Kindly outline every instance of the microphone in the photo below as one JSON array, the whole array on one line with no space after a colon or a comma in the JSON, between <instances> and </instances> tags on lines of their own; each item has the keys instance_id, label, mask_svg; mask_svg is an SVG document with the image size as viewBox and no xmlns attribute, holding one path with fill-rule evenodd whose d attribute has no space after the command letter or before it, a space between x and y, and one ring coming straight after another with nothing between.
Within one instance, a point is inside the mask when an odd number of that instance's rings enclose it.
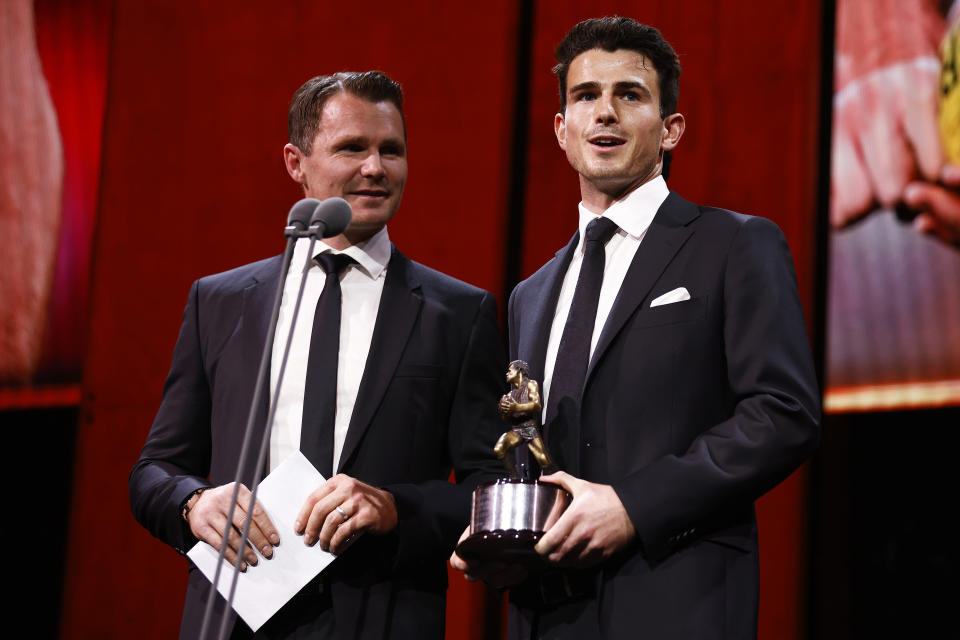
<instances>
[{"instance_id":1,"label":"microphone","mask_svg":"<svg viewBox=\"0 0 960 640\"><path fill-rule=\"evenodd\" d=\"M349 204L344 199L337 197L332 197L324 200L317 205L313 211L306 234L315 238L328 238L341 234L348 226L352 217L352 210Z\"/></svg>"},{"instance_id":2,"label":"microphone","mask_svg":"<svg viewBox=\"0 0 960 640\"><path fill-rule=\"evenodd\" d=\"M313 213L322 202L314 198L305 198L300 200L291 207L288 215L287 226L284 231L285 237L302 237L303 233L307 228Z\"/></svg>"}]
</instances>

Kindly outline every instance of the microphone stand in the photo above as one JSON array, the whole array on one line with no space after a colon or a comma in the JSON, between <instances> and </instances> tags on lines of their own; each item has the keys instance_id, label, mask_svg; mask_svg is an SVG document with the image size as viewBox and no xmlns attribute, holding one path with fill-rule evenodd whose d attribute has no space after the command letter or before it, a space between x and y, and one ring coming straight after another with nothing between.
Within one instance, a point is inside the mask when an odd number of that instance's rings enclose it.
<instances>
[{"instance_id":1,"label":"microphone stand","mask_svg":"<svg viewBox=\"0 0 960 640\"><path fill-rule=\"evenodd\" d=\"M303 199L292 208L288 219L292 226L285 227L285 234L288 238L267 334L259 368L254 396L248 416L231 502L223 535L213 582L213 592L207 603L201 628L200 639L205 640L218 590L219 579L239 492L243 470L247 457L256 414L269 365L286 277L292 257L295 240L309 236L310 242L297 296L280 366L277 383L271 403L254 473L251 496L237 556L232 572L232 581L226 608L222 617L218 637L221 640L225 637L229 610L232 605L245 548L247 544L258 487L264 467L279 394L310 264L317 238L337 235L347 228L351 218L350 205L341 198L333 197L320 202L312 198ZM304 220L309 220L309 228L305 228Z\"/></svg>"},{"instance_id":2,"label":"microphone stand","mask_svg":"<svg viewBox=\"0 0 960 640\"><path fill-rule=\"evenodd\" d=\"M285 344L276 384L271 400L267 418L267 424L260 445L252 485L251 495L240 543L241 553L247 543L259 485L266 462L266 456L280 392L305 287L307 275L313 259L313 253L320 226L315 224L302 234L310 238L308 249L292 314L291 324ZM232 573L232 580L225 612L232 606L239 575L239 569L242 558L242 552L238 557ZM225 640L228 615L223 615L217 640ZM234 494L234 503L238 497ZM235 494L239 488L235 486ZM265 345L264 353L268 352ZM228 523L232 518L228 518Z\"/></svg>"},{"instance_id":3,"label":"microphone stand","mask_svg":"<svg viewBox=\"0 0 960 640\"><path fill-rule=\"evenodd\" d=\"M287 242L283 256L280 276L273 304L268 328L257 376L255 389L246 425L230 506L222 539L212 586L213 590L206 605L199 637L202 640L206 639L217 594L221 571L239 492L244 467L248 454L258 407L262 396L262 391L269 368L271 349L275 335L286 276L291 262L296 240L311 233L302 228L306 226L299 219L294 221L294 212L304 200L300 200L291 211L290 224L284 230ZM219 638L223 638L227 620L249 530L250 517L248 516L244 529L244 535L233 573L233 580L230 593L231 599L225 610L221 622ZM269 440L269 432L274 409L271 407L270 419L268 419L265 442ZM258 466L253 492L255 496L260 470ZM284 366L289 345L289 337L284 355ZM311 212L321 205L315 199L316 205L311 207ZM248 513L252 516L252 503ZM315 239L312 235L311 250ZM304 287L301 283L301 294Z\"/></svg>"}]
</instances>

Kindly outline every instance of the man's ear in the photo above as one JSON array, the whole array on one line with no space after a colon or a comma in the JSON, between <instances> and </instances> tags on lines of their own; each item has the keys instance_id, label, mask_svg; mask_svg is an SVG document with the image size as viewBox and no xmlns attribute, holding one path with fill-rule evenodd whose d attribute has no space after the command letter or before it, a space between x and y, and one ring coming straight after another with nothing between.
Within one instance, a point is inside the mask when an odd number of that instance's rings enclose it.
<instances>
[{"instance_id":1,"label":"man's ear","mask_svg":"<svg viewBox=\"0 0 960 640\"><path fill-rule=\"evenodd\" d=\"M680 113L672 113L664 119L664 133L661 142L661 149L665 151L672 151L677 145L685 129L685 121L684 116Z\"/></svg>"},{"instance_id":2,"label":"man's ear","mask_svg":"<svg viewBox=\"0 0 960 640\"><path fill-rule=\"evenodd\" d=\"M300 185L304 185L305 177L301 165L303 154L299 148L291 143L287 143L283 148L284 164L291 178Z\"/></svg>"},{"instance_id":3,"label":"man's ear","mask_svg":"<svg viewBox=\"0 0 960 640\"><path fill-rule=\"evenodd\" d=\"M556 138L561 149L565 151L566 149L566 135L564 114L558 112L555 116L555 120L554 125Z\"/></svg>"}]
</instances>

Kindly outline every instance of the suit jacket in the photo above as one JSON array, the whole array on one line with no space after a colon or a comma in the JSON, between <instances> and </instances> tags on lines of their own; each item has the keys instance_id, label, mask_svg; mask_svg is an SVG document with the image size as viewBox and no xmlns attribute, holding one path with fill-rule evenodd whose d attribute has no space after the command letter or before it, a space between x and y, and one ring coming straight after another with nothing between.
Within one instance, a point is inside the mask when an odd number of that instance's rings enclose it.
<instances>
[{"instance_id":1,"label":"suit jacket","mask_svg":"<svg viewBox=\"0 0 960 640\"><path fill-rule=\"evenodd\" d=\"M319 589L332 604L335 637L442 637L446 586L446 560L467 520L472 486L502 471L491 450L502 428L495 405L503 389L504 357L496 321L496 302L488 293L410 261L394 248L389 264L369 354L337 471L393 492L400 522L390 535L362 537L263 628L280 637L299 637L283 624L295 625L316 615ZM279 256L196 281L191 288L160 409L129 480L132 513L150 532L182 553L197 542L178 512L183 501L196 487L221 485L233 481L281 265ZM192 564L180 636L196 638L212 586ZM265 426L268 394L264 394L253 442L259 443ZM248 487L253 475L252 462L243 474ZM226 602L218 596L218 623ZM288 535L280 544L303 544ZM451 467L460 485L448 483Z\"/></svg>"},{"instance_id":2,"label":"suit jacket","mask_svg":"<svg viewBox=\"0 0 960 640\"><path fill-rule=\"evenodd\" d=\"M593 612L602 637L687 638L750 638L756 635L757 591L757 539L753 501L783 479L814 451L819 435L819 396L788 246L778 227L768 220L695 205L671 192L657 213L630 266L590 362L582 396L579 422L567 433L547 433L549 449L563 448L570 474L612 485L636 528L635 544L600 566ZM575 236L565 249L512 292L509 311L510 357L528 360L534 379L542 375L548 338L561 283L579 239ZM677 287L686 287L692 299L650 308L651 301ZM536 614L519 607L512 628L525 635Z\"/></svg>"}]
</instances>

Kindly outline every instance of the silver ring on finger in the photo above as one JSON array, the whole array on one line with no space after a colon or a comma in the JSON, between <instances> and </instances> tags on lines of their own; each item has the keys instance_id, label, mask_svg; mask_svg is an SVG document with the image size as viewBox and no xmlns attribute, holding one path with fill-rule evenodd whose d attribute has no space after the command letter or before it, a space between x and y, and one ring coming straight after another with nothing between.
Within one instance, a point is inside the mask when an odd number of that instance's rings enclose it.
<instances>
[{"instance_id":1,"label":"silver ring on finger","mask_svg":"<svg viewBox=\"0 0 960 640\"><path fill-rule=\"evenodd\" d=\"M342 507L343 506L338 506L334 509L342 516L343 521L349 520L350 516Z\"/></svg>"}]
</instances>

